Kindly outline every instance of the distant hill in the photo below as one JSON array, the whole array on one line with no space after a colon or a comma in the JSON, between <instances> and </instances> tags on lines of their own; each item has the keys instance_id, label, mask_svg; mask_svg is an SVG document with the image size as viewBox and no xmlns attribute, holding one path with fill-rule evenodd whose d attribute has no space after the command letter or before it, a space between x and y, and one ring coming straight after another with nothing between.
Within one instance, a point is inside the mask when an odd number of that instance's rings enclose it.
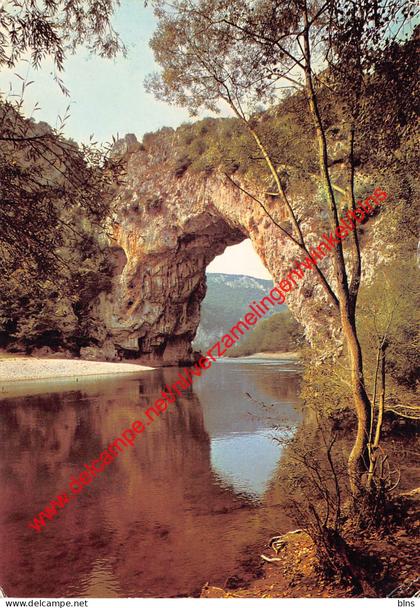
<instances>
[{"instance_id":1,"label":"distant hill","mask_svg":"<svg viewBox=\"0 0 420 608\"><path fill-rule=\"evenodd\" d=\"M233 357L240 357L263 352L288 352L298 350L303 344L304 339L302 326L293 318L289 310L287 308L267 318L263 319L255 326L252 332L248 332L234 347L229 350L226 356Z\"/></svg>"},{"instance_id":2,"label":"distant hill","mask_svg":"<svg viewBox=\"0 0 420 608\"><path fill-rule=\"evenodd\" d=\"M273 281L260 279L245 275L233 275L221 273L208 273L207 278L207 293L201 308L201 320L193 346L198 350L205 350L213 344L246 314L248 306L254 299L258 301L268 294L273 285ZM266 318L287 307L283 306L277 306L268 312Z\"/></svg>"}]
</instances>

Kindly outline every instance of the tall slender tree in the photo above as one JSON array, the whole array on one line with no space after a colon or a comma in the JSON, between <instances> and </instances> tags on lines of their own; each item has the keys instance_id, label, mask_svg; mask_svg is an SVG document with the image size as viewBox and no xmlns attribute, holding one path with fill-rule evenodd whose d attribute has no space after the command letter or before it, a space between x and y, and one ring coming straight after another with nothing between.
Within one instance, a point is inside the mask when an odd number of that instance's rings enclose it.
<instances>
[{"instance_id":1,"label":"tall slender tree","mask_svg":"<svg viewBox=\"0 0 420 608\"><path fill-rule=\"evenodd\" d=\"M325 213L332 232L338 228L340 211L345 205L354 211L356 206L355 181L358 162L357 149L364 99L376 64L396 38L410 24L413 3L401 0L369 1L247 0L176 0L170 3L158 0L154 4L160 24L150 44L163 71L150 77L148 85L160 99L190 108L193 114L203 107L217 112L224 101L250 135L274 186L270 192L288 211L291 229L277 219L281 216L269 211L264 200L254 191L249 193L283 235L309 255L305 227L305 219L289 195L282 178L283 159L274 158L260 131L259 104L276 102L284 88L303 94L313 125L313 139L317 148L318 172L313 175L314 183L322 188ZM348 256L340 240L333 252L334 271L329 279L317 265L316 272L343 332L350 363L352 394L357 420L356 438L348 462L349 479L354 499L366 492L364 477L369 465L369 434L371 405L365 386L362 351L356 326L356 307L362 272L362 261L357 228L351 235ZM343 123L342 138L347 148L344 158L337 162L334 152L334 144L328 136L330 104L338 106ZM229 176L227 177L240 188L245 187ZM263 184L258 184L256 190L261 193Z\"/></svg>"}]
</instances>

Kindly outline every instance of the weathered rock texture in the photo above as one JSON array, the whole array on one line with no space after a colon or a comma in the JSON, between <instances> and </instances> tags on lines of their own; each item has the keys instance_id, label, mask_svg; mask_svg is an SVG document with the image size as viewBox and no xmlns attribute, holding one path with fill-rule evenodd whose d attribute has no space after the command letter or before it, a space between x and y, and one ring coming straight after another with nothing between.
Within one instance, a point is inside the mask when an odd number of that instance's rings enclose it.
<instances>
[{"instance_id":1,"label":"weathered rock texture","mask_svg":"<svg viewBox=\"0 0 420 608\"><path fill-rule=\"evenodd\" d=\"M82 349L82 356L96 356L138 358L147 363L182 364L192 361L194 357L191 346L200 319L200 304L206 292L205 273L207 265L228 246L250 237L256 251L275 280L283 279L296 260L302 257L298 248L285 238L266 216L255 201L237 188L224 175L205 175L186 172L181 176L175 177L170 150L157 145L147 150L132 141L132 136L126 146L119 145L127 160L127 177L117 196L112 224L113 238L111 245L117 260L112 292L100 296L95 312L105 326L96 335L100 349ZM307 272L305 279L288 297L287 303L297 319L304 323L309 340L335 331L325 320L328 309L322 288L313 272ZM312 206L311 217L305 224L310 243L317 244L322 231L316 208ZM266 204L278 219L286 221L275 200L266 200ZM327 272L332 261L330 256L321 263Z\"/></svg>"}]
</instances>

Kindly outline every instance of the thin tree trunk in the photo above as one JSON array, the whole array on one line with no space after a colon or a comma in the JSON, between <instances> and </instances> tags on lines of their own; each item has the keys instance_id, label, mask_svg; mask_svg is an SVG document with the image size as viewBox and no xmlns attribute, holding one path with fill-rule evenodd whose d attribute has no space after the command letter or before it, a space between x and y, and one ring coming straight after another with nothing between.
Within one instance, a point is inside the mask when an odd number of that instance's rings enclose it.
<instances>
[{"instance_id":1,"label":"thin tree trunk","mask_svg":"<svg viewBox=\"0 0 420 608\"><path fill-rule=\"evenodd\" d=\"M369 471L367 481L367 486L369 490L372 485L377 458L377 451L379 447L384 415L385 391L385 381L386 377L385 370L385 355L387 344L384 340L379 348L381 372L381 391L379 395L378 414L376 422L375 433L371 448L369 463Z\"/></svg>"},{"instance_id":2,"label":"thin tree trunk","mask_svg":"<svg viewBox=\"0 0 420 608\"><path fill-rule=\"evenodd\" d=\"M362 491L362 476L367 469L368 458L367 447L369 435L371 412L371 405L365 389L364 382L362 352L356 329L355 315L349 288L342 243L340 242L334 250L334 266L337 285L337 291L340 307L340 316L341 324L350 359L351 378L354 406L357 418L357 429L355 441L348 462L348 471L351 491L354 498L358 497ZM337 206L332 186L328 165L328 152L326 136L322 122L312 76L310 43L309 38L309 22L306 3L305 4L304 16L305 26L303 35L305 62L305 77L309 106L314 122L319 148L319 163L330 212L330 221L331 229L335 230L339 223Z\"/></svg>"},{"instance_id":3,"label":"thin tree trunk","mask_svg":"<svg viewBox=\"0 0 420 608\"><path fill-rule=\"evenodd\" d=\"M358 293L360 285L362 264L361 263L361 256L359 239L357 225L351 235L353 247L353 265L349 289L351 305L351 309L355 311L356 307ZM350 137L350 152L349 156L350 174L351 205L353 212L356 210L355 183L355 161L354 156L355 134L355 127L352 123Z\"/></svg>"},{"instance_id":4,"label":"thin tree trunk","mask_svg":"<svg viewBox=\"0 0 420 608\"><path fill-rule=\"evenodd\" d=\"M310 257L310 254L306 245L304 236L297 218L292 206L289 201L273 162L268 152L257 133L250 125L245 116L240 113L233 103L227 97L226 101L237 116L243 123L256 143L262 154L265 162L274 180L278 190L277 194L281 197L289 212L291 222L293 227L294 235L289 234L273 219L264 206L256 197L252 196L253 199L259 203L264 212L268 215L275 225L281 229L284 234L286 233L291 240ZM339 311L339 305L338 300L332 288L321 269L315 264L315 271L320 279L321 283L325 290L329 300L336 310ZM230 177L229 179L238 187L238 186ZM239 186L242 191L246 191Z\"/></svg>"},{"instance_id":5,"label":"thin tree trunk","mask_svg":"<svg viewBox=\"0 0 420 608\"><path fill-rule=\"evenodd\" d=\"M385 396L385 381L386 377L385 370L385 353L387 345L386 343L382 345L381 368L381 391L379 399L378 419L377 422L376 429L373 446L374 448L378 448L379 446L380 439L383 421L384 410Z\"/></svg>"},{"instance_id":6,"label":"thin tree trunk","mask_svg":"<svg viewBox=\"0 0 420 608\"><path fill-rule=\"evenodd\" d=\"M352 494L356 499L363 490L362 479L363 474L367 471L369 464L368 444L371 416L371 407L369 399L365 389L364 382L362 354L360 344L358 338L354 318L350 320L345 312L341 315L343 330L350 357L351 369L351 381L353 393L353 400L357 418L357 428L356 437L348 461L348 472Z\"/></svg>"}]
</instances>

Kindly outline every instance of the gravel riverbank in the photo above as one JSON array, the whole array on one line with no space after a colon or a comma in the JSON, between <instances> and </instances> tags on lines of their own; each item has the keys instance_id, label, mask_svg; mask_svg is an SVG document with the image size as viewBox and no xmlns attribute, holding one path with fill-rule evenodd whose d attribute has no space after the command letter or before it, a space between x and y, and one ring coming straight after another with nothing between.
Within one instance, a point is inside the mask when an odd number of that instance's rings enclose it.
<instances>
[{"instance_id":1,"label":"gravel riverbank","mask_svg":"<svg viewBox=\"0 0 420 608\"><path fill-rule=\"evenodd\" d=\"M88 361L77 359L56 359L19 356L13 357L8 356L4 358L0 358L0 383L55 378L74 378L95 375L107 375L136 373L153 369L152 367L131 363L122 363Z\"/></svg>"}]
</instances>

